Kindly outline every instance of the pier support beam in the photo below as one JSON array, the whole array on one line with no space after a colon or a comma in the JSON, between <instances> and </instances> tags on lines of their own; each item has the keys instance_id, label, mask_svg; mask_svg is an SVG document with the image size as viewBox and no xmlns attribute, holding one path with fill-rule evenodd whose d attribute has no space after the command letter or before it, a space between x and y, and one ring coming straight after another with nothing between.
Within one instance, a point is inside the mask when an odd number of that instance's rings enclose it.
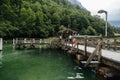
<instances>
[{"instance_id":1,"label":"pier support beam","mask_svg":"<svg viewBox=\"0 0 120 80\"><path fill-rule=\"evenodd\" d=\"M0 68L2 68L2 51L0 51Z\"/></svg>"}]
</instances>

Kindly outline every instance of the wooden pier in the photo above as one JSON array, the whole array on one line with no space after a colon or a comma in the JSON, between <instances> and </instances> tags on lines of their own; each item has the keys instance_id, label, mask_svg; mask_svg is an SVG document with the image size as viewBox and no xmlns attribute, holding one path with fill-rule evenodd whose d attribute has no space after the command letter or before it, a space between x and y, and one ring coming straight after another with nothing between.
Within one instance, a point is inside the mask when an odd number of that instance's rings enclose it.
<instances>
[{"instance_id":1,"label":"wooden pier","mask_svg":"<svg viewBox=\"0 0 120 80\"><path fill-rule=\"evenodd\" d=\"M91 64L103 64L107 66L106 68L102 68L102 70L101 69L100 67L100 70L98 68L98 71L101 71L99 72L104 71L105 74L103 74L108 76L108 77L112 75L108 75L108 73L111 74L117 74L117 72L115 73L116 70L120 71L120 52L116 52L116 50L120 50L119 48L120 44L118 43L120 40L120 38L105 38L98 36L72 36L72 39L75 38L77 39L77 42L75 46L68 38L67 40L65 39L60 41L61 43L57 45L60 47L70 54L73 54L77 56L77 58L79 54L80 55L83 56L87 58L86 61L82 61L85 60L80 57L78 59L79 61L80 62L84 64L86 65L84 66L89 66ZM112 49L113 48L112 50L110 46L113 45ZM110 40L111 39L113 40Z\"/></svg>"},{"instance_id":2,"label":"wooden pier","mask_svg":"<svg viewBox=\"0 0 120 80\"><path fill-rule=\"evenodd\" d=\"M120 53L107 50L102 49L102 61L101 62L105 64L115 68L119 70L120 70ZM91 47L87 47L87 52L89 55L92 54L95 49L96 48ZM85 48L83 45L78 45L78 49L83 52L84 52ZM67 45L72 47L72 44L69 44ZM73 47L77 49L77 46Z\"/></svg>"}]
</instances>

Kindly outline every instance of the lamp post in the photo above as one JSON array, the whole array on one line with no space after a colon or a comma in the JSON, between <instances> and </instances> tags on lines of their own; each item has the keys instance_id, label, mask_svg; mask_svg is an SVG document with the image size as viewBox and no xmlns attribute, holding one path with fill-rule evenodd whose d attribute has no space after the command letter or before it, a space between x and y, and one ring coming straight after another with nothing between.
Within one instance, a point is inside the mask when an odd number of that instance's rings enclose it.
<instances>
[{"instance_id":1,"label":"lamp post","mask_svg":"<svg viewBox=\"0 0 120 80\"><path fill-rule=\"evenodd\" d=\"M103 14L101 13L105 13L106 17L106 21L105 30L105 35L107 38L107 15L108 15L107 11L103 10L99 10L98 13Z\"/></svg>"}]
</instances>

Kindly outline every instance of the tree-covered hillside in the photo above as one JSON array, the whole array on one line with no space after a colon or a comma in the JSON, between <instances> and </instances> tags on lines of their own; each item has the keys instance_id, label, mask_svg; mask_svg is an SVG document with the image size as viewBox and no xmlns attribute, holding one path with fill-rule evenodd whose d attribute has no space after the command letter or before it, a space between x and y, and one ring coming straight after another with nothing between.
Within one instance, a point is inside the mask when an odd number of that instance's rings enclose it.
<instances>
[{"instance_id":1,"label":"tree-covered hillside","mask_svg":"<svg viewBox=\"0 0 120 80\"><path fill-rule=\"evenodd\" d=\"M89 11L83 9L76 5L71 4L68 0L0 0L0 36L9 38L10 37L45 37L56 36L57 32L62 28L70 28L79 32L79 34L98 35L104 35L104 31L105 21L95 16L91 16ZM109 25L108 30L108 35L113 35L114 28Z\"/></svg>"}]
</instances>

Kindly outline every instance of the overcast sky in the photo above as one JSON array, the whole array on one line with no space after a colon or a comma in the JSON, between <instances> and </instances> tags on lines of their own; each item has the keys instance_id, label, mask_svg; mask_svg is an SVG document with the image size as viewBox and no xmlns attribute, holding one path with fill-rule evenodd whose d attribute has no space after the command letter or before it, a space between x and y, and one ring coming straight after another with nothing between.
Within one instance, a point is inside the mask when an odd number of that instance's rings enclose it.
<instances>
[{"instance_id":1,"label":"overcast sky","mask_svg":"<svg viewBox=\"0 0 120 80\"><path fill-rule=\"evenodd\" d=\"M92 15L100 15L103 19L105 16L105 14L99 14L97 13L99 9L100 11L102 9L107 11L108 13L108 18L109 22L111 20L119 20L120 22L120 0L77 0L80 1L83 6L88 10L90 11Z\"/></svg>"}]
</instances>

